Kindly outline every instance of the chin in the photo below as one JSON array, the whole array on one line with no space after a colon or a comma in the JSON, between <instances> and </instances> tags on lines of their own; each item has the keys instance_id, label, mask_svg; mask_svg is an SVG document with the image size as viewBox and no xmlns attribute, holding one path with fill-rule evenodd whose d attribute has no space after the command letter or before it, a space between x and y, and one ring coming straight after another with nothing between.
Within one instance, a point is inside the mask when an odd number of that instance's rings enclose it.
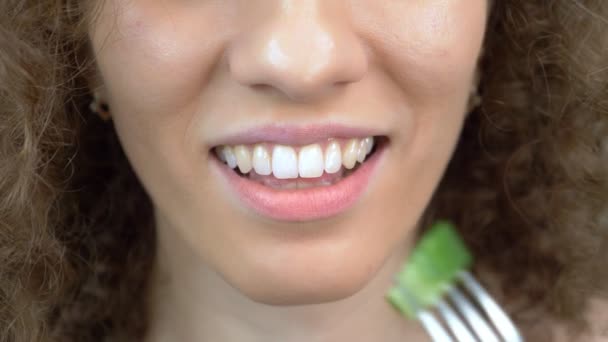
<instances>
[{"instance_id":1,"label":"chin","mask_svg":"<svg viewBox=\"0 0 608 342\"><path fill-rule=\"evenodd\" d=\"M367 286L384 264L384 258L372 258L370 254L360 252L359 258L353 257L345 257L325 258L325 260L316 260L312 263L301 262L283 263L276 265L259 265L251 266L238 276L231 279L225 278L235 289L253 301L265 304L279 306L287 306L317 304L338 301L352 296ZM362 256L367 258L361 260Z\"/></svg>"},{"instance_id":2,"label":"chin","mask_svg":"<svg viewBox=\"0 0 608 342\"><path fill-rule=\"evenodd\" d=\"M371 277L344 277L341 279L304 279L300 282L284 279L274 279L270 282L269 278L262 282L250 284L239 284L237 289L247 297L253 301L269 305L280 306L292 306L299 305L318 304L337 301L350 297L364 288L369 281Z\"/></svg>"}]
</instances>

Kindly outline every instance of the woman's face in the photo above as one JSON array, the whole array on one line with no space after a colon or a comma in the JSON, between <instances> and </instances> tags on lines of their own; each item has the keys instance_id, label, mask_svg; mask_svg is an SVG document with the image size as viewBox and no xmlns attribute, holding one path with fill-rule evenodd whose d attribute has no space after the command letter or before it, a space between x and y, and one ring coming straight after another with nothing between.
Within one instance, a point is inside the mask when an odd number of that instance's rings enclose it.
<instances>
[{"instance_id":1,"label":"woman's face","mask_svg":"<svg viewBox=\"0 0 608 342\"><path fill-rule=\"evenodd\" d=\"M486 24L487 0L173 0L105 0L99 20L90 28L90 37L118 136L134 169L153 201L161 249L172 244L189 251L240 291L256 301L277 304L313 303L344 298L361 289L410 236L428 203L454 150L464 120ZM344 164L351 139L382 135L378 147L355 171L320 185L314 171L336 162L338 154L326 160L329 146L338 144ZM217 158L214 147L244 144L252 154L257 143L256 169L243 178ZM281 189L269 184L278 177L300 177L281 181ZM264 174L266 166L273 172L263 177L253 173ZM324 175L337 175L321 169Z\"/></svg>"}]
</instances>

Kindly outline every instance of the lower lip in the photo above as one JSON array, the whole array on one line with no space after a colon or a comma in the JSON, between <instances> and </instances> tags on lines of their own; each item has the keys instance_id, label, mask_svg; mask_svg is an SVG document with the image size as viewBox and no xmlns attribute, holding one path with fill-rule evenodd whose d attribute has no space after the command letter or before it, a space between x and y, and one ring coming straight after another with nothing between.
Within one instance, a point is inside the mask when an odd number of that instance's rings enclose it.
<instances>
[{"instance_id":1,"label":"lower lip","mask_svg":"<svg viewBox=\"0 0 608 342\"><path fill-rule=\"evenodd\" d=\"M229 187L245 205L261 215L278 221L312 221L332 217L344 212L353 206L362 196L369 184L386 149L386 144L380 144L374 154L362 164L352 174L329 186L323 186L300 189L274 189L240 176L232 169L215 157L211 158L214 166L228 183Z\"/></svg>"}]
</instances>

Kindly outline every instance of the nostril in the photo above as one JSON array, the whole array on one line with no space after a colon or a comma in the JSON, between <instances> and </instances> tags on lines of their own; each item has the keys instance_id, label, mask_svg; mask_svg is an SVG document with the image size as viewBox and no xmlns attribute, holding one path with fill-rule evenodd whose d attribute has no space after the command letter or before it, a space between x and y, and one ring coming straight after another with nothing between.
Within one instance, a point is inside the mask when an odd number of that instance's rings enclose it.
<instances>
[{"instance_id":1,"label":"nostril","mask_svg":"<svg viewBox=\"0 0 608 342\"><path fill-rule=\"evenodd\" d=\"M268 89L273 88L269 86L269 85L261 83L258 83L250 85L251 88L256 91L268 91Z\"/></svg>"}]
</instances>

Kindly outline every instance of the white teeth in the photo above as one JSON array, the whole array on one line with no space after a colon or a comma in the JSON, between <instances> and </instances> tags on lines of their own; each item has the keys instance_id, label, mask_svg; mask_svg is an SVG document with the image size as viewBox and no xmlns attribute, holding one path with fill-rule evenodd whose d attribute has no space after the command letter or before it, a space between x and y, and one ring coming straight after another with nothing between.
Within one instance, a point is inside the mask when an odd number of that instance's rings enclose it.
<instances>
[{"instance_id":1,"label":"white teeth","mask_svg":"<svg viewBox=\"0 0 608 342\"><path fill-rule=\"evenodd\" d=\"M331 174L338 172L343 168L350 170L354 168L357 162L363 163L373 148L375 142L373 137L367 137L363 139L351 139L342 142L333 139L329 140L324 152L320 144L313 144L301 147L297 153L293 147L284 145L274 145L271 156L265 144L260 143L253 146L240 145L234 146L223 145L216 148L217 157L231 168L238 167L241 173L246 174L253 169L257 174L266 176L271 174L280 179L305 178L314 178L321 177L324 172Z\"/></svg>"},{"instance_id":2,"label":"white teeth","mask_svg":"<svg viewBox=\"0 0 608 342\"><path fill-rule=\"evenodd\" d=\"M237 166L237 160L235 155L231 147L229 146L224 146L221 151L221 152L229 167L233 169Z\"/></svg>"},{"instance_id":3,"label":"white teeth","mask_svg":"<svg viewBox=\"0 0 608 342\"><path fill-rule=\"evenodd\" d=\"M234 151L239 169L243 174L248 173L252 168L252 162L251 153L247 147L243 145L239 145L234 148Z\"/></svg>"},{"instance_id":4,"label":"white teeth","mask_svg":"<svg viewBox=\"0 0 608 342\"><path fill-rule=\"evenodd\" d=\"M288 146L280 145L275 145L273 150L272 157L272 170L273 174L276 178L281 179L298 178L298 159L296 155L295 151L292 147Z\"/></svg>"},{"instance_id":5,"label":"white teeth","mask_svg":"<svg viewBox=\"0 0 608 342\"><path fill-rule=\"evenodd\" d=\"M300 177L305 178L314 178L319 177L323 174L324 168L323 152L319 144L313 144L301 148L299 153L298 160L299 173Z\"/></svg>"},{"instance_id":6,"label":"white teeth","mask_svg":"<svg viewBox=\"0 0 608 342\"><path fill-rule=\"evenodd\" d=\"M272 172L271 163L271 159L269 154L265 147L261 145L256 145L253 150L253 159L252 163L256 173L260 175L270 175Z\"/></svg>"},{"instance_id":7,"label":"white teeth","mask_svg":"<svg viewBox=\"0 0 608 342\"><path fill-rule=\"evenodd\" d=\"M337 172L341 169L342 163L342 155L340 145L337 141L333 141L328 144L325 153L325 172L332 174Z\"/></svg>"},{"instance_id":8,"label":"white teeth","mask_svg":"<svg viewBox=\"0 0 608 342\"><path fill-rule=\"evenodd\" d=\"M366 144L366 154L369 154L373 148L374 144L374 138L372 137L368 137L364 139L364 140Z\"/></svg>"},{"instance_id":9,"label":"white teeth","mask_svg":"<svg viewBox=\"0 0 608 342\"><path fill-rule=\"evenodd\" d=\"M223 147L222 149L218 149L216 150L216 154L221 161L225 163L227 162L226 159L225 155L223 151Z\"/></svg>"},{"instance_id":10,"label":"white teeth","mask_svg":"<svg viewBox=\"0 0 608 342\"><path fill-rule=\"evenodd\" d=\"M347 142L344 152L343 150L342 161L345 168L352 169L355 165L357 161L358 152L360 143L358 139L352 139Z\"/></svg>"},{"instance_id":11,"label":"white teeth","mask_svg":"<svg viewBox=\"0 0 608 342\"><path fill-rule=\"evenodd\" d=\"M367 146L365 140L361 140L359 144L358 152L357 156L357 160L360 164L361 163L365 160L367 153L366 154Z\"/></svg>"}]
</instances>

